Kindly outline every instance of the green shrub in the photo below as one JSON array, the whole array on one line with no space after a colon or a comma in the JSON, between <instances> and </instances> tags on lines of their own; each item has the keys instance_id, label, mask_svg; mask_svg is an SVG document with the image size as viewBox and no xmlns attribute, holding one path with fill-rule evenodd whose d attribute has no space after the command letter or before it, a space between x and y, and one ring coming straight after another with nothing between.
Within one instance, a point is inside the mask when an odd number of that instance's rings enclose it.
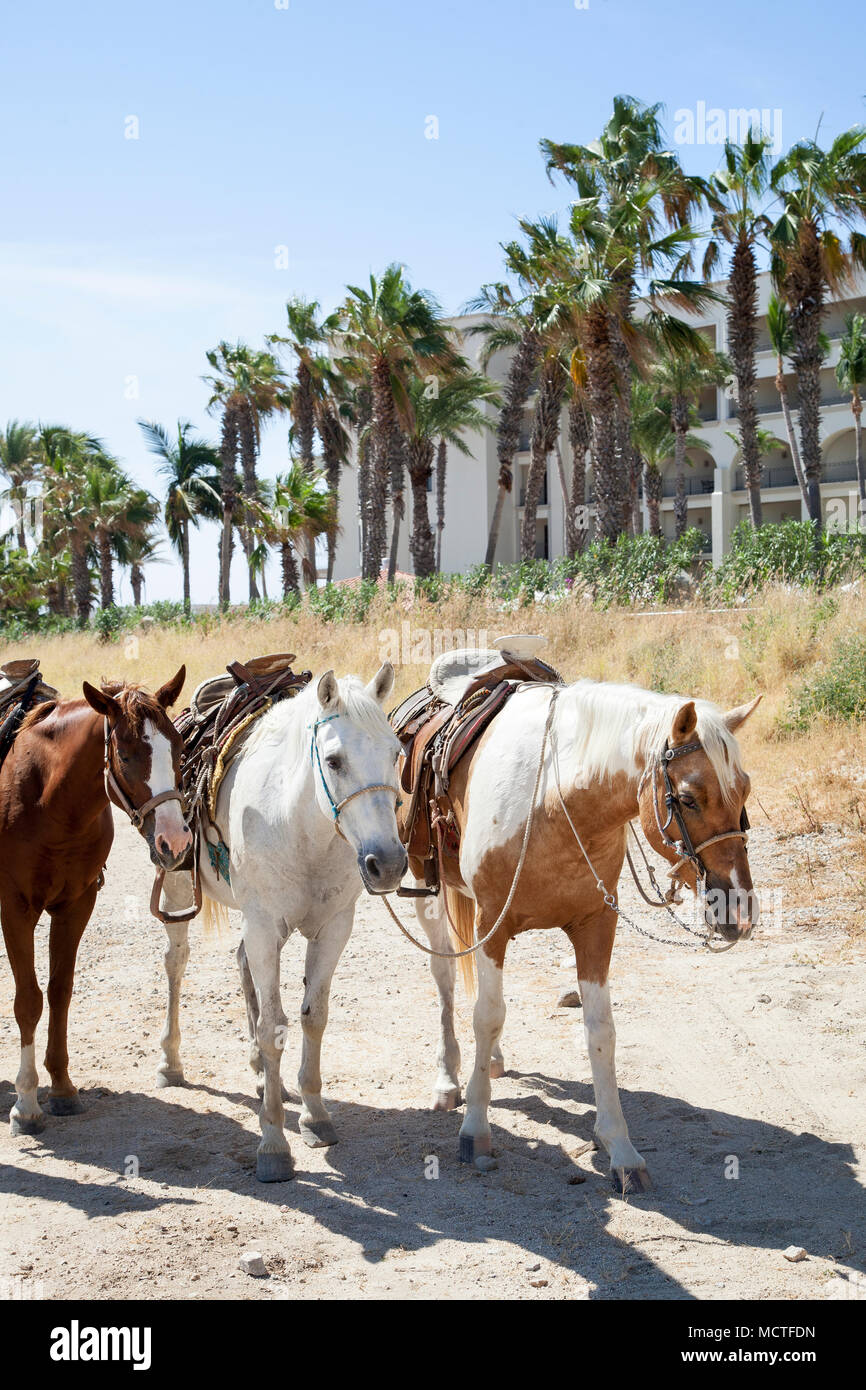
<instances>
[{"instance_id":1,"label":"green shrub","mask_svg":"<svg viewBox=\"0 0 866 1390\"><path fill-rule=\"evenodd\" d=\"M786 583L803 587L831 586L866 572L866 536L858 533L815 531L811 522L789 519L779 523L768 523L756 530L749 521L741 521L732 533L731 548L717 568L706 577L705 588L706 594L731 602L739 596L759 590L771 582Z\"/></svg>"},{"instance_id":2,"label":"green shrub","mask_svg":"<svg viewBox=\"0 0 866 1390\"><path fill-rule=\"evenodd\" d=\"M794 696L788 714L783 720L781 726L784 730L802 732L807 730L816 716L823 715L830 718L848 721L866 719L866 637L858 635L840 641L830 659Z\"/></svg>"}]
</instances>

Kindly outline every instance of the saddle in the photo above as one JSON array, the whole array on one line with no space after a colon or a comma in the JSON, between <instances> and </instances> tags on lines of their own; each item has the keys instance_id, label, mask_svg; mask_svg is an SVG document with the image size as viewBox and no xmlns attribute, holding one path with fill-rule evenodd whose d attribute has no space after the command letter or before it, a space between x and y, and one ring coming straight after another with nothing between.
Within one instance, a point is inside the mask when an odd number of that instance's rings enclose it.
<instances>
[{"instance_id":1,"label":"saddle","mask_svg":"<svg viewBox=\"0 0 866 1390\"><path fill-rule=\"evenodd\" d=\"M400 837L410 855L423 861L425 888L397 890L403 896L423 896L437 894L441 886L441 862L444 855L459 879L459 829L448 793L452 773L521 684L532 682L563 684L557 671L535 656L523 657L506 650L481 653L448 653L448 669L444 672L434 663L428 685L415 692L390 714L390 722L404 749L400 783L406 796L397 814ZM459 695L453 704L443 697L442 691Z\"/></svg>"},{"instance_id":2,"label":"saddle","mask_svg":"<svg viewBox=\"0 0 866 1390\"><path fill-rule=\"evenodd\" d=\"M173 721L184 742L181 758L181 782L187 822L192 833L192 848L177 869L193 874L195 904L189 911L164 913L158 905L165 871L158 870L151 900L151 912L163 922L190 920L202 907L197 865L202 836L217 875L229 879L227 850L216 822L216 804L221 783L254 723L276 703L297 695L313 677L309 669L298 673L292 671L293 653L280 653L228 663L225 674L207 679L194 690L189 707Z\"/></svg>"},{"instance_id":3,"label":"saddle","mask_svg":"<svg viewBox=\"0 0 866 1390\"><path fill-rule=\"evenodd\" d=\"M58 698L58 691L44 682L41 676L38 658L12 660L0 665L0 769L3 764L25 715L36 705Z\"/></svg>"}]
</instances>

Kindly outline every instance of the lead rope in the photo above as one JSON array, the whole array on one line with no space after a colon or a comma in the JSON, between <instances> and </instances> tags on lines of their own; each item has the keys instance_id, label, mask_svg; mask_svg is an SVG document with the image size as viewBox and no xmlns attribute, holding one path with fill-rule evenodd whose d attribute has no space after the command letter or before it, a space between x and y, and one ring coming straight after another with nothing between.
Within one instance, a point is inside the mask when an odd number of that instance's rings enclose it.
<instances>
[{"instance_id":1,"label":"lead rope","mask_svg":"<svg viewBox=\"0 0 866 1390\"><path fill-rule=\"evenodd\" d=\"M544 765L546 751L558 690L555 686L552 691L544 728L540 754L528 817L526 822L520 854L506 901L494 924L484 937L471 946L458 952L438 951L420 942L406 928L388 900L388 894L380 895L390 915L404 936L421 951L429 955L456 960L475 953L492 938L505 918L513 901L524 865L529 843L538 792ZM452 929L459 938L459 933L454 925L447 907L447 894L443 884L442 891L445 896L446 913ZM440 878L441 882L441 845L440 841Z\"/></svg>"}]
</instances>

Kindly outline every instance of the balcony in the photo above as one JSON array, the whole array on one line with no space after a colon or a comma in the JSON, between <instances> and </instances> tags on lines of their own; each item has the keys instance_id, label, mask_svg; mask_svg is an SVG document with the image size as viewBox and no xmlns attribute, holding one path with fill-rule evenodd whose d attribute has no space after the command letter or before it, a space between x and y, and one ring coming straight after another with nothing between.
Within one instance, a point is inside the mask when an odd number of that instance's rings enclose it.
<instances>
[{"instance_id":1,"label":"balcony","mask_svg":"<svg viewBox=\"0 0 866 1390\"><path fill-rule=\"evenodd\" d=\"M846 482L857 483L856 462L852 460L822 465L821 483L837 484ZM797 487L797 479L792 465L783 465L765 469L762 477L761 488ZM745 491L745 478L743 468L736 468L734 476L734 491Z\"/></svg>"},{"instance_id":2,"label":"balcony","mask_svg":"<svg viewBox=\"0 0 866 1390\"><path fill-rule=\"evenodd\" d=\"M685 491L687 496L694 496L701 495L710 496L714 489L713 477L690 477L686 474L685 483ZM666 476L663 479L662 497L671 498L676 495L676 477Z\"/></svg>"}]
</instances>

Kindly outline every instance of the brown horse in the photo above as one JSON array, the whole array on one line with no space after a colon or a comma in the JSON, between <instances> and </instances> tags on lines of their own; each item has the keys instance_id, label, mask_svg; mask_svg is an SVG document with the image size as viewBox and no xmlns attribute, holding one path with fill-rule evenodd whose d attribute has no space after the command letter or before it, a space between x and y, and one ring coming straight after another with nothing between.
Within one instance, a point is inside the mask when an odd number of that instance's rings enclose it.
<instances>
[{"instance_id":1,"label":"brown horse","mask_svg":"<svg viewBox=\"0 0 866 1390\"><path fill-rule=\"evenodd\" d=\"M44 1129L44 1115L38 1103L34 1037L44 1002L34 967L34 930L43 910L50 915L49 1027L45 1063L52 1081L46 1104L51 1115L77 1114L84 1108L68 1072L67 1023L78 945L92 913L114 834L110 800L126 812L150 846L152 860L160 867L172 869L192 843L182 815L179 776L181 741L165 711L176 701L185 680L185 667L153 695L138 687L106 682L100 690L84 682L84 700L54 700L39 706L25 719L0 772L0 919L15 983L14 1012L20 1030L21 1058L16 1084L17 1099L10 1116L12 1134L34 1134Z\"/></svg>"},{"instance_id":2,"label":"brown horse","mask_svg":"<svg viewBox=\"0 0 866 1390\"><path fill-rule=\"evenodd\" d=\"M645 1161L630 1141L618 1094L614 1059L615 1035L607 977L617 924L616 887L624 861L628 822L638 818L652 847L673 865L672 876L699 896L707 938L716 935L731 943L749 936L758 915L746 851L748 781L734 735L758 702L724 713L706 702L587 680L559 688L534 683L518 690L452 775L447 795L460 832L459 860L442 858L447 901L460 948L475 940L484 944L461 964L477 962L478 996L474 1011L475 1065L466 1093L466 1114L460 1133L461 1157L483 1169L495 1167L488 1114L492 1078L504 1074L499 1040L504 1021L503 966L509 941L526 930L560 927L574 949L597 1109L595 1136L609 1154L613 1181L619 1191L647 1184ZM417 914L435 952L430 965L442 999L434 1109L449 1110L460 1104L459 1053L453 1020L454 958L448 959L449 932L440 899L419 899ZM420 883L424 866L410 857L410 870Z\"/></svg>"}]
</instances>

